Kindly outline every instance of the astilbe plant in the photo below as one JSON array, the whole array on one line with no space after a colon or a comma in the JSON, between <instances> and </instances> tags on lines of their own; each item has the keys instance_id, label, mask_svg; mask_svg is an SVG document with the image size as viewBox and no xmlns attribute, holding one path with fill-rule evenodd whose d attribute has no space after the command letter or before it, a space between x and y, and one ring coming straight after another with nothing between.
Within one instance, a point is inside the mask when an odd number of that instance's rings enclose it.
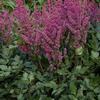
<instances>
[{"instance_id":1,"label":"astilbe plant","mask_svg":"<svg viewBox=\"0 0 100 100\"><path fill-rule=\"evenodd\" d=\"M45 5L43 8L42 12L38 11L37 7L35 7L35 9L34 13L30 14L29 10L28 12L27 10L23 4L23 3L19 5L17 3L17 6L13 13L16 18L16 20L20 27L19 34L22 38L26 44L26 46L23 45L19 47L24 51L26 51L29 49L25 49L29 47L29 45L34 47L35 45L35 49L34 53L37 54L41 54L47 57L50 63L51 62L53 61L57 63L62 61L62 59L66 52L66 47L64 50L64 54L61 53L59 49L60 49L60 44L62 37L64 29L63 28L63 20L61 20L61 16L62 17L59 12L60 11L61 13L61 8L62 2L58 2L55 6L48 2L48 5ZM56 6L60 7L56 9ZM51 11L54 9L54 12Z\"/></svg>"},{"instance_id":2,"label":"astilbe plant","mask_svg":"<svg viewBox=\"0 0 100 100\"><path fill-rule=\"evenodd\" d=\"M55 67L59 66L67 52L67 50L65 47L62 51L61 48L62 47L61 43L63 40L65 33L63 32L66 32L67 35L70 31L70 35L72 39L74 41L72 45L73 47L77 48L84 45L84 43L86 43L88 29L93 15L92 10L92 6L96 4L94 4L92 1L86 0L58 0L56 1L48 0L48 2L43 5L42 11L39 11L37 7L35 5L35 11L32 13L26 8L23 2L23 0L16 0L17 7L15 9L13 13L13 14L16 19L17 24L18 22L19 28L19 33L20 37L24 40L24 45L21 46L22 50L28 52L29 52L29 50L35 54L39 55L43 55L48 58L50 65L57 66ZM94 6L94 11L93 9L94 13L97 8L96 7L96 6ZM33 52L32 50L33 46L35 48ZM88 6L89 4L89 8ZM29 48L30 47L32 48Z\"/></svg>"},{"instance_id":3,"label":"astilbe plant","mask_svg":"<svg viewBox=\"0 0 100 100\"><path fill-rule=\"evenodd\" d=\"M13 23L13 19L11 15L6 11L4 11L0 13L0 38L2 41L3 42L7 42L11 39L11 35Z\"/></svg>"},{"instance_id":4,"label":"astilbe plant","mask_svg":"<svg viewBox=\"0 0 100 100\"><path fill-rule=\"evenodd\" d=\"M32 45L32 38L33 30L31 21L30 17L30 13L28 9L27 10L23 4L22 0L16 0L17 6L13 12L13 14L17 24L18 24L18 31L20 35L22 38L23 39L24 39L27 44Z\"/></svg>"},{"instance_id":5,"label":"astilbe plant","mask_svg":"<svg viewBox=\"0 0 100 100\"><path fill-rule=\"evenodd\" d=\"M87 6L87 2L84 2L87 0L82 1L78 0L70 0L72 1L68 0L65 0L64 4L64 8L66 17L64 24L65 24L64 26L69 29L69 30L71 33L71 35L74 40L74 45L76 48L82 46L83 43L86 42L86 38L89 25L89 21L90 17L88 14L88 13L85 9Z\"/></svg>"},{"instance_id":6,"label":"astilbe plant","mask_svg":"<svg viewBox=\"0 0 100 100\"><path fill-rule=\"evenodd\" d=\"M41 31L42 37L42 46L45 52L46 56L47 57L49 61L53 61L59 64L60 64L60 63L62 60L67 51L66 52L66 48L63 49L65 50L61 52L60 50L61 44L60 46L61 42L61 41L63 38L64 29L63 24L63 19L61 13L62 15L62 1L55 2L57 3L54 6L51 1L48 1L48 5L44 5L44 7L42 11L43 22L44 26L43 24L44 28L42 32Z\"/></svg>"}]
</instances>

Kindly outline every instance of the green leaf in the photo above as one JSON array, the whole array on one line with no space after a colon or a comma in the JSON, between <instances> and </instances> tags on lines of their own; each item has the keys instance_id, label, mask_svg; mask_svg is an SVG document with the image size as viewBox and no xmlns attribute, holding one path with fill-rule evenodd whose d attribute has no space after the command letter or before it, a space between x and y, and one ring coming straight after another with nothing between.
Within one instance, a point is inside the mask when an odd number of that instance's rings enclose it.
<instances>
[{"instance_id":1,"label":"green leaf","mask_svg":"<svg viewBox=\"0 0 100 100\"><path fill-rule=\"evenodd\" d=\"M100 0L96 0L97 3L100 3Z\"/></svg>"},{"instance_id":2,"label":"green leaf","mask_svg":"<svg viewBox=\"0 0 100 100\"><path fill-rule=\"evenodd\" d=\"M69 99L67 100L78 100L75 96L71 95L68 95Z\"/></svg>"},{"instance_id":3,"label":"green leaf","mask_svg":"<svg viewBox=\"0 0 100 100\"><path fill-rule=\"evenodd\" d=\"M91 51L91 56L94 60L95 59L99 57L99 52L93 51Z\"/></svg>"},{"instance_id":4,"label":"green leaf","mask_svg":"<svg viewBox=\"0 0 100 100\"><path fill-rule=\"evenodd\" d=\"M15 6L14 2L13 2L10 0L5 0L3 1L5 5L13 9L15 8Z\"/></svg>"},{"instance_id":5,"label":"green leaf","mask_svg":"<svg viewBox=\"0 0 100 100\"><path fill-rule=\"evenodd\" d=\"M76 84L72 81L71 83L70 81L69 88L70 90L73 95L76 95L77 89Z\"/></svg>"},{"instance_id":6,"label":"green leaf","mask_svg":"<svg viewBox=\"0 0 100 100\"><path fill-rule=\"evenodd\" d=\"M52 94L57 96L61 94L62 91L63 93L64 89L63 87L59 87L61 88L54 89L52 92Z\"/></svg>"},{"instance_id":7,"label":"green leaf","mask_svg":"<svg viewBox=\"0 0 100 100\"><path fill-rule=\"evenodd\" d=\"M98 96L98 100L100 100L100 93Z\"/></svg>"},{"instance_id":8,"label":"green leaf","mask_svg":"<svg viewBox=\"0 0 100 100\"><path fill-rule=\"evenodd\" d=\"M4 59L0 59L0 64L2 65L6 65L8 62Z\"/></svg>"},{"instance_id":9,"label":"green leaf","mask_svg":"<svg viewBox=\"0 0 100 100\"><path fill-rule=\"evenodd\" d=\"M18 45L9 45L9 49L15 49L17 46Z\"/></svg>"},{"instance_id":10,"label":"green leaf","mask_svg":"<svg viewBox=\"0 0 100 100\"><path fill-rule=\"evenodd\" d=\"M33 73L30 73L28 77L30 82L33 80L34 80L34 76Z\"/></svg>"},{"instance_id":11,"label":"green leaf","mask_svg":"<svg viewBox=\"0 0 100 100\"><path fill-rule=\"evenodd\" d=\"M65 68L60 68L62 69L58 69L57 72L59 75L67 75L68 74L68 70Z\"/></svg>"},{"instance_id":12,"label":"green leaf","mask_svg":"<svg viewBox=\"0 0 100 100\"><path fill-rule=\"evenodd\" d=\"M88 67L84 66L86 67L83 66L83 68L81 65L77 65L79 66L76 66L74 72L76 75L83 74L88 71Z\"/></svg>"},{"instance_id":13,"label":"green leaf","mask_svg":"<svg viewBox=\"0 0 100 100\"><path fill-rule=\"evenodd\" d=\"M3 70L7 70L7 66L5 65L0 65L0 69Z\"/></svg>"},{"instance_id":14,"label":"green leaf","mask_svg":"<svg viewBox=\"0 0 100 100\"><path fill-rule=\"evenodd\" d=\"M24 100L24 98L23 94L19 94L17 97L17 100Z\"/></svg>"},{"instance_id":15,"label":"green leaf","mask_svg":"<svg viewBox=\"0 0 100 100\"><path fill-rule=\"evenodd\" d=\"M45 87L47 87L55 89L57 88L57 84L53 81L51 81L49 82L44 84Z\"/></svg>"},{"instance_id":16,"label":"green leaf","mask_svg":"<svg viewBox=\"0 0 100 100\"><path fill-rule=\"evenodd\" d=\"M41 6L44 2L44 0L38 0L38 1Z\"/></svg>"},{"instance_id":17,"label":"green leaf","mask_svg":"<svg viewBox=\"0 0 100 100\"><path fill-rule=\"evenodd\" d=\"M28 80L28 73L24 72L22 79L23 80Z\"/></svg>"},{"instance_id":18,"label":"green leaf","mask_svg":"<svg viewBox=\"0 0 100 100\"><path fill-rule=\"evenodd\" d=\"M3 47L2 53L2 57L5 58L9 58L10 57L9 54L9 48Z\"/></svg>"},{"instance_id":19,"label":"green leaf","mask_svg":"<svg viewBox=\"0 0 100 100\"><path fill-rule=\"evenodd\" d=\"M99 41L100 39L100 33L99 31L96 35L96 36L98 39Z\"/></svg>"},{"instance_id":20,"label":"green leaf","mask_svg":"<svg viewBox=\"0 0 100 100\"><path fill-rule=\"evenodd\" d=\"M100 95L100 86L94 89L95 94L96 93L99 93Z\"/></svg>"}]
</instances>

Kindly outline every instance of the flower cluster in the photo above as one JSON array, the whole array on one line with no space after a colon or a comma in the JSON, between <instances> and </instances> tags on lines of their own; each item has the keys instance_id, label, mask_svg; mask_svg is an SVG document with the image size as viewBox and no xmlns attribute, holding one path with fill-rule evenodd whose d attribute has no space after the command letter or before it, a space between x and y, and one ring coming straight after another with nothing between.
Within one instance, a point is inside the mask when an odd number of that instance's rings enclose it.
<instances>
[{"instance_id":1,"label":"flower cluster","mask_svg":"<svg viewBox=\"0 0 100 100\"><path fill-rule=\"evenodd\" d=\"M5 12L1 12L0 15L0 35L3 41L6 42L10 39L11 34L12 30L13 20L12 15L11 17L7 11L3 11Z\"/></svg>"},{"instance_id":2,"label":"flower cluster","mask_svg":"<svg viewBox=\"0 0 100 100\"><path fill-rule=\"evenodd\" d=\"M35 47L34 53L46 56L51 64L51 62L54 62L57 64L59 64L61 63L63 58L66 54L67 51L65 47L62 52L61 50L60 50L62 46L61 43L63 39L65 34L64 32L66 32L67 35L70 31L70 35L73 41L73 45L76 49L77 48L84 45L84 43L86 43L87 34L90 22L97 8L96 7L94 2L87 0L58 0L56 1L48 0L46 4L45 3L41 11L40 12L36 6L35 7L35 11L32 13L26 8L23 2L23 0L16 0L17 6L14 11L13 14L16 19L16 21L18 24L20 31L19 29L19 34L26 44L26 48L25 45L21 47L23 47L26 49L23 51L27 51L28 49L26 50L27 47L31 46ZM67 33L66 31L67 29Z\"/></svg>"},{"instance_id":3,"label":"flower cluster","mask_svg":"<svg viewBox=\"0 0 100 100\"><path fill-rule=\"evenodd\" d=\"M67 44L65 44L66 46L62 48L62 43L64 39L65 35L70 35L72 42L73 40L72 47L78 48L82 46L86 43L87 35L88 30L90 22L95 20L100 21L100 16L98 15L100 11L95 3L89 0L55 0L57 1L51 0L47 0L47 1L43 6L41 11L39 11L37 6L35 4L35 7L34 12L30 12L25 6L23 0L16 0L16 7L13 12L13 14L12 14L14 19L13 21L11 20L13 18L6 12L2 12L4 13L0 14L0 33L4 33L6 35L5 36L11 33L12 29L12 24L13 22L14 21L15 26L17 23L17 32L20 37L23 40L23 44L20 44L19 47L23 52L30 52L37 55L42 55L46 57L49 61L50 64L53 65L59 66L62 61L62 59L66 56L67 50Z\"/></svg>"},{"instance_id":4,"label":"flower cluster","mask_svg":"<svg viewBox=\"0 0 100 100\"><path fill-rule=\"evenodd\" d=\"M46 56L49 60L50 61L54 61L59 64L62 60L62 59L64 56L65 55L66 55L64 51L61 52L60 50L61 46L61 41L63 38L64 29L63 24L63 18L62 5L63 7L62 1L58 1L54 3L56 4L54 6L50 0L48 0L48 5L46 5L48 6L44 5L42 12L43 19L44 29L41 33L42 33L42 46L46 55ZM65 49L67 48L63 49L66 51Z\"/></svg>"},{"instance_id":5,"label":"flower cluster","mask_svg":"<svg viewBox=\"0 0 100 100\"><path fill-rule=\"evenodd\" d=\"M17 24L18 24L18 31L20 34L20 35L24 41L30 45L32 45L32 34L34 33L33 30L31 21L30 17L30 13L29 10L27 10L23 4L22 0L16 0L17 6L13 12L14 18L17 18L15 19Z\"/></svg>"},{"instance_id":6,"label":"flower cluster","mask_svg":"<svg viewBox=\"0 0 100 100\"><path fill-rule=\"evenodd\" d=\"M82 44L86 42L87 33L89 25L90 20L89 22L90 17L86 9L88 4L87 1L88 0L79 1L81 0L71 0L71 3L70 0L65 0L64 7L64 8L66 12L65 11L66 15L65 13L66 17L65 24L66 28L70 29L68 30L71 31L72 38L74 39L74 47L77 47L75 48L82 46Z\"/></svg>"}]
</instances>

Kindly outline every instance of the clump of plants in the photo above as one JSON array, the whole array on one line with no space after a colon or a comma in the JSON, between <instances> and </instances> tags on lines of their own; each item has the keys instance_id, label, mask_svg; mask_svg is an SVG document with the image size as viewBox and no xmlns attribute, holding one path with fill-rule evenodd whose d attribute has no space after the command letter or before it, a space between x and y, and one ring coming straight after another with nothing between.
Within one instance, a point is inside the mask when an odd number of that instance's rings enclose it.
<instances>
[{"instance_id":1,"label":"clump of plants","mask_svg":"<svg viewBox=\"0 0 100 100\"><path fill-rule=\"evenodd\" d=\"M64 0L65 1L59 0L56 1L48 0L48 2L44 4L41 11L40 12L38 8L35 4L35 8L33 13L31 13L29 9L26 8L23 1L21 0L16 0L16 4L17 6L13 12L14 17L18 26L18 30L17 32L22 40L22 44L20 47L20 49L24 52L30 53L30 51L32 55L43 56L47 58L49 62L50 66L51 66L55 67L60 66L61 63L68 51L67 48L80 48L84 47L85 42L86 44L88 31L91 21L92 22L99 20L99 16L97 16L97 13L99 9L97 6L98 5L94 2L91 2L87 0L82 1L76 0L77 1L71 0L72 1ZM70 43L68 42L71 41Z\"/></svg>"},{"instance_id":2,"label":"clump of plants","mask_svg":"<svg viewBox=\"0 0 100 100\"><path fill-rule=\"evenodd\" d=\"M1 0L0 3L0 19L0 100L59 100L99 100L100 98L100 39L100 28L99 30L100 24L100 13L98 0L46 0L48 1L40 0L28 0L30 1L24 0Z\"/></svg>"}]
</instances>

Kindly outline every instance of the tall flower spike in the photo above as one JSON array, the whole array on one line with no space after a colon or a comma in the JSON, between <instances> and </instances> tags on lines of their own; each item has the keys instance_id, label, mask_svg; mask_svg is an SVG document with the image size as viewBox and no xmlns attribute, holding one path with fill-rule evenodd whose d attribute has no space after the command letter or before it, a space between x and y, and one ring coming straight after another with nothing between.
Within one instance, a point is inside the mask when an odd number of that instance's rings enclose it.
<instances>
[{"instance_id":1,"label":"tall flower spike","mask_svg":"<svg viewBox=\"0 0 100 100\"><path fill-rule=\"evenodd\" d=\"M66 17L68 17L64 20L66 20L65 26L71 31L74 41L75 40L74 44L75 43L74 45L76 48L81 46L82 45L86 42L86 38L88 29L90 16L89 17L88 13L86 9L87 5L87 0L80 1L78 0L71 0L71 2L70 2L67 0L64 1L64 6L66 10Z\"/></svg>"},{"instance_id":2,"label":"tall flower spike","mask_svg":"<svg viewBox=\"0 0 100 100\"><path fill-rule=\"evenodd\" d=\"M5 42L7 42L9 39L11 35L12 30L13 20L12 15L11 17L7 11L3 11L5 12L0 13L0 32L2 37Z\"/></svg>"},{"instance_id":3,"label":"tall flower spike","mask_svg":"<svg viewBox=\"0 0 100 100\"><path fill-rule=\"evenodd\" d=\"M27 8L26 10L26 8L23 4L23 0L16 0L16 3L18 3L17 5L18 5L15 9L13 13L13 14L17 21L20 27L20 32L19 30L20 35L25 42L30 45L32 45L32 41L34 41L32 39L33 35L32 37L33 31L32 25L33 25L31 21L30 12ZM19 3L20 2L20 5Z\"/></svg>"}]
</instances>

